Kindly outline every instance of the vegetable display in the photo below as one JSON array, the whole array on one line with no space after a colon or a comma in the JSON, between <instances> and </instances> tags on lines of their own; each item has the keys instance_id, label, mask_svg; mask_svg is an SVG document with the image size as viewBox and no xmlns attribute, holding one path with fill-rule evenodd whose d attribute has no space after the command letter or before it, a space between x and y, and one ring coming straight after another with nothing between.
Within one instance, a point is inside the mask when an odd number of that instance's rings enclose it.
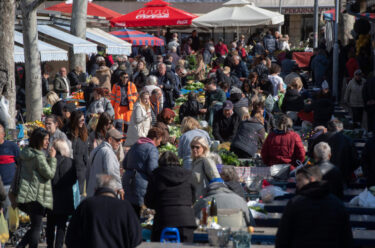
<instances>
[{"instance_id":1,"label":"vegetable display","mask_svg":"<svg viewBox=\"0 0 375 248\"><path fill-rule=\"evenodd\" d=\"M223 164L227 165L240 166L241 163L240 162L238 159L238 156L232 152L229 151L224 149L220 149L222 150L219 150L219 154L223 162Z\"/></svg>"},{"instance_id":2,"label":"vegetable display","mask_svg":"<svg viewBox=\"0 0 375 248\"><path fill-rule=\"evenodd\" d=\"M169 142L159 148L159 154L162 154L163 152L170 151L176 154L177 155L178 155L178 151L176 146L171 144Z\"/></svg>"},{"instance_id":3,"label":"vegetable display","mask_svg":"<svg viewBox=\"0 0 375 248\"><path fill-rule=\"evenodd\" d=\"M181 135L180 127L178 126L169 126L168 129L169 127L169 132L170 136L177 137L175 138L180 138L182 134Z\"/></svg>"}]
</instances>

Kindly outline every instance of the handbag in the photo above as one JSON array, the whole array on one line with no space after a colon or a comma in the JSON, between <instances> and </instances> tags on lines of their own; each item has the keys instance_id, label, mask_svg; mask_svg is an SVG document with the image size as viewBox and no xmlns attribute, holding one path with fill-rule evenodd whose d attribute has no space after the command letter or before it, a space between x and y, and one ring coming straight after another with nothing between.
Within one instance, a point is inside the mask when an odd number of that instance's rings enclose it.
<instances>
[{"instance_id":1,"label":"handbag","mask_svg":"<svg viewBox=\"0 0 375 248\"><path fill-rule=\"evenodd\" d=\"M18 204L16 200L17 196L19 192L20 181L22 164L21 159L17 158L15 158L16 164L16 171L14 177L12 181L8 195L10 201L13 208L16 208Z\"/></svg>"}]
</instances>

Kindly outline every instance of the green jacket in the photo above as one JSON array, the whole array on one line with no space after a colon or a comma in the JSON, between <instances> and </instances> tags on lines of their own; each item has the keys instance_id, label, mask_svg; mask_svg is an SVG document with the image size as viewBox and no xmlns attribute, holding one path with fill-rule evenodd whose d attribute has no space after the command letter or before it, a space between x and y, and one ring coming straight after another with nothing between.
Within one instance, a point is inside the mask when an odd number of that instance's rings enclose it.
<instances>
[{"instance_id":1,"label":"green jacket","mask_svg":"<svg viewBox=\"0 0 375 248\"><path fill-rule=\"evenodd\" d=\"M51 209L53 208L53 199L51 181L54 177L56 169L57 160L54 158L47 158L43 151L27 147L21 151L20 156L22 163L20 174L19 191L17 195L17 203L27 203L36 201L46 208Z\"/></svg>"}]
</instances>

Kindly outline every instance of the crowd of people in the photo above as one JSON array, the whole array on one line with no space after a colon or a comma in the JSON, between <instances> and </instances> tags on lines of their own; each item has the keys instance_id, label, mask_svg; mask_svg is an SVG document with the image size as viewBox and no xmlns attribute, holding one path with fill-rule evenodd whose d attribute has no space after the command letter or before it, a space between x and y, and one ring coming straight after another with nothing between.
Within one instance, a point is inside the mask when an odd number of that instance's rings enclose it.
<instances>
[{"instance_id":1,"label":"crowd of people","mask_svg":"<svg viewBox=\"0 0 375 248\"><path fill-rule=\"evenodd\" d=\"M297 171L297 198L291 201L284 213L276 240L276 247L351 247L352 237L348 217L342 205L343 190L353 179L353 172L361 165L369 187L375 183L374 137L369 140L360 159L352 140L343 133L343 123L333 117L335 104L326 75L329 61L323 48L317 50L310 63L312 79L304 74L292 58L287 35L269 31L263 36L254 34L246 42L244 34L227 46L221 37L216 44L212 39L203 44L195 30L182 45L177 33L161 33L165 46L155 48L147 46L134 49L131 57L121 56L114 57L101 53L88 59L87 74L79 66L69 73L62 67L54 79L50 80L48 71L43 72L43 93L45 104L51 106L52 114L44 117L45 128L35 129L29 136L29 145L21 150L15 143L5 140L6 122L0 126L0 173L4 191L10 192L3 206L5 212L10 204L30 215L31 227L16 247L38 247L43 218L47 214L46 234L48 247L97 247L136 247L142 240L140 221L141 213L147 208L155 210L151 240L158 242L164 227L178 227L182 242L193 242L193 233L201 216L201 211L214 196L219 209L240 209L243 213L242 227L254 226L254 220L247 206L244 189L236 172L232 166L217 167L223 162L210 148L214 140L224 143L229 142L231 151L241 158L247 159L260 157L265 165L290 164L293 169L309 157L314 165ZM360 68L355 68L342 99L350 106L355 125L361 126L364 108L367 112L368 132L374 131L375 82L373 78L366 80ZM180 107L175 102L183 96L181 90L195 81L204 83L204 102L197 92L191 91ZM86 112L79 111L75 105L65 101L76 90L83 90ZM294 125L310 128L316 133L307 143L293 129ZM177 154L169 151L159 154L158 146L170 143L178 148ZM77 206L73 188L77 183L83 201ZM168 128L178 125L182 137L173 137ZM25 107L20 89L17 98L20 111ZM310 86L320 87L313 93ZM321 202L318 208L310 202ZM331 211L324 215L319 214L323 210ZM50 91L49 79L54 86Z\"/></svg>"}]
</instances>

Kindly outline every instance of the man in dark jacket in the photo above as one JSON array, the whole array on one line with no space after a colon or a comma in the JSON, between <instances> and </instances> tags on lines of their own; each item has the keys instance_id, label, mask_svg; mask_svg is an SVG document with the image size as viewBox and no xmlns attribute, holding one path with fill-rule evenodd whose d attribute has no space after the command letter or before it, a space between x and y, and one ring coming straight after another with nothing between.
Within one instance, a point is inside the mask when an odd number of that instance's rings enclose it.
<instances>
[{"instance_id":1,"label":"man in dark jacket","mask_svg":"<svg viewBox=\"0 0 375 248\"><path fill-rule=\"evenodd\" d=\"M138 139L137 143L132 146L128 152L123 162L123 167L126 171L122 179L123 187L127 193L126 193L125 197L132 205L138 216L140 216L140 212L141 208L144 204L144 196L146 193L148 182L152 174L152 171L158 167L158 163L159 153L157 148L161 143L164 133L162 129L155 127L148 132L147 137L142 137Z\"/></svg>"},{"instance_id":2,"label":"man in dark jacket","mask_svg":"<svg viewBox=\"0 0 375 248\"><path fill-rule=\"evenodd\" d=\"M297 195L289 201L284 211L276 237L275 248L298 248L296 247L312 248L318 247L323 248L331 248L335 247L340 248L348 247L353 247L353 237L348 215L342 202L336 197L330 193L327 183L321 181L322 175L320 169L316 166L298 169L296 178L297 188Z\"/></svg>"},{"instance_id":3,"label":"man in dark jacket","mask_svg":"<svg viewBox=\"0 0 375 248\"><path fill-rule=\"evenodd\" d=\"M321 142L314 146L314 157L316 164L321 170L322 175L322 179L328 182L330 188L330 192L336 196L341 199L343 198L343 178L340 169L333 164L329 162L331 155L331 149L327 142Z\"/></svg>"},{"instance_id":4,"label":"man in dark jacket","mask_svg":"<svg viewBox=\"0 0 375 248\"><path fill-rule=\"evenodd\" d=\"M371 132L375 132L375 77L370 78L372 79L367 80L363 87L363 98L365 105L365 109L367 113L368 123L368 131Z\"/></svg>"},{"instance_id":5,"label":"man in dark jacket","mask_svg":"<svg viewBox=\"0 0 375 248\"><path fill-rule=\"evenodd\" d=\"M199 111L203 106L200 102L198 102L196 94L193 91L188 94L188 100L184 103L181 106L179 112L179 117L180 123L186 117L190 116L191 117L198 119Z\"/></svg>"},{"instance_id":6,"label":"man in dark jacket","mask_svg":"<svg viewBox=\"0 0 375 248\"><path fill-rule=\"evenodd\" d=\"M147 64L147 65L151 65L154 61L154 52L151 47L150 47L146 45L147 46L141 46L140 53L142 57L144 57Z\"/></svg>"},{"instance_id":7,"label":"man in dark jacket","mask_svg":"<svg viewBox=\"0 0 375 248\"><path fill-rule=\"evenodd\" d=\"M179 90L178 90L176 82L175 77L169 70L168 72L166 66L163 62L158 65L158 71L156 75L158 79L158 86L163 90L164 94L164 99L165 99L164 103L164 107L169 108L173 108L175 103L175 98L176 100L179 96Z\"/></svg>"},{"instance_id":8,"label":"man in dark jacket","mask_svg":"<svg viewBox=\"0 0 375 248\"><path fill-rule=\"evenodd\" d=\"M247 66L245 62L241 60L240 56L236 55L235 54L232 58L231 69L231 74L235 75L237 77L242 81L248 77L249 76L249 72Z\"/></svg>"},{"instance_id":9,"label":"man in dark jacket","mask_svg":"<svg viewBox=\"0 0 375 248\"><path fill-rule=\"evenodd\" d=\"M367 187L374 186L375 184L375 137L374 135L371 139L369 139L364 148L362 154L362 167L364 175L366 179Z\"/></svg>"},{"instance_id":10,"label":"man in dark jacket","mask_svg":"<svg viewBox=\"0 0 375 248\"><path fill-rule=\"evenodd\" d=\"M242 90L236 87L233 87L230 91L230 96L229 98L230 100L233 104L233 109L236 114L241 117L242 114L241 111L242 108L248 108L249 106L249 101L247 97L243 94Z\"/></svg>"},{"instance_id":11,"label":"man in dark jacket","mask_svg":"<svg viewBox=\"0 0 375 248\"><path fill-rule=\"evenodd\" d=\"M204 108L199 111L204 114L205 112L206 116L207 121L208 119L209 125L212 125L214 114L214 113L222 107L222 103L226 100L226 96L224 92L224 91L217 87L217 83L215 79L213 78L208 80L208 81L205 85L205 91L206 91Z\"/></svg>"},{"instance_id":12,"label":"man in dark jacket","mask_svg":"<svg viewBox=\"0 0 375 248\"><path fill-rule=\"evenodd\" d=\"M45 71L42 74L42 95L43 97L46 96L46 95L49 91L49 72Z\"/></svg>"},{"instance_id":13,"label":"man in dark jacket","mask_svg":"<svg viewBox=\"0 0 375 248\"><path fill-rule=\"evenodd\" d=\"M240 122L240 118L237 114L233 112L233 104L231 101L227 100L228 101L224 102L222 111L219 111L215 114L213 122L213 135L215 139L220 141L222 143L227 142L231 142L235 135L237 131Z\"/></svg>"},{"instance_id":14,"label":"man in dark jacket","mask_svg":"<svg viewBox=\"0 0 375 248\"><path fill-rule=\"evenodd\" d=\"M353 171L359 167L357 151L351 138L343 134L343 123L336 119L328 122L327 128L328 132L317 137L309 148L309 155L313 157L313 150L315 145L322 141L327 142L331 148L331 157L330 162L336 166L340 169L346 183L347 183L351 180Z\"/></svg>"},{"instance_id":15,"label":"man in dark jacket","mask_svg":"<svg viewBox=\"0 0 375 248\"><path fill-rule=\"evenodd\" d=\"M81 203L71 218L66 237L66 246L69 248L80 248L84 247L99 248L110 248L114 247L121 248L132 248L138 246L142 241L142 233L139 221L132 207L127 200L118 200L115 191L116 182L111 176L107 175L99 175L98 185L95 196L88 198Z\"/></svg>"}]
</instances>

